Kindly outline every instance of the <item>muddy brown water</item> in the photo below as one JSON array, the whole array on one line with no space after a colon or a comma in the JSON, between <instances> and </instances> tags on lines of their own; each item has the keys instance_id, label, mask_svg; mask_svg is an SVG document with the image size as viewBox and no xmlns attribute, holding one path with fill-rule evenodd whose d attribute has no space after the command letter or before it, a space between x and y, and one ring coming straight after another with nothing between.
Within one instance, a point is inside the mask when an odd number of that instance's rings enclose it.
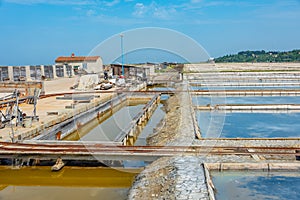
<instances>
[{"instance_id":1,"label":"muddy brown water","mask_svg":"<svg viewBox=\"0 0 300 200\"><path fill-rule=\"evenodd\" d=\"M41 199L46 200L57 200L61 199L65 200L69 199L76 200L86 199L84 200L103 199L126 199L129 189L132 184L134 177L142 170L138 169L117 169L98 167L89 168L69 167L64 167L60 172L51 172L50 167L25 167L19 168L7 166L0 166L0 199L8 199L13 200L26 199L37 200Z\"/></svg>"}]
</instances>

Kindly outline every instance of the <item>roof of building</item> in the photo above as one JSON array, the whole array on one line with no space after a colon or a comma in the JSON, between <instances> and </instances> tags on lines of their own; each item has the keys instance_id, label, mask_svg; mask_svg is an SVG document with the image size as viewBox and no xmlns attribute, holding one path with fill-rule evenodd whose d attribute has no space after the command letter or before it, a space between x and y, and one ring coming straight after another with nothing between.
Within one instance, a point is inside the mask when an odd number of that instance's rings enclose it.
<instances>
[{"instance_id":1,"label":"roof of building","mask_svg":"<svg viewBox=\"0 0 300 200\"><path fill-rule=\"evenodd\" d=\"M71 62L77 62L92 61L96 62L100 57L101 56L70 56L66 57L60 56L62 57L58 57L55 61L56 63Z\"/></svg>"},{"instance_id":2,"label":"roof of building","mask_svg":"<svg viewBox=\"0 0 300 200\"><path fill-rule=\"evenodd\" d=\"M112 66L121 67L122 67L122 64L114 63L108 65ZM123 66L130 67L135 67L132 65L123 64Z\"/></svg>"}]
</instances>

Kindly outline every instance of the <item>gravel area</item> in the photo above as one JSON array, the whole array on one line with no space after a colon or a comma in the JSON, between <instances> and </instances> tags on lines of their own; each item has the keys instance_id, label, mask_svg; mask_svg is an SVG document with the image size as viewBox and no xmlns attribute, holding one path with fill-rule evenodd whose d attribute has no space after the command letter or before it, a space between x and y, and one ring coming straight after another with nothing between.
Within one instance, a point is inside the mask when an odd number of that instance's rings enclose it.
<instances>
[{"instance_id":1,"label":"gravel area","mask_svg":"<svg viewBox=\"0 0 300 200\"><path fill-rule=\"evenodd\" d=\"M208 200L209 198L203 166L201 165L201 161L199 158L195 157L178 157L173 159L176 161L174 163L176 167L177 171L176 182L176 188L175 193L174 195L176 199L189 199Z\"/></svg>"},{"instance_id":2,"label":"gravel area","mask_svg":"<svg viewBox=\"0 0 300 200\"><path fill-rule=\"evenodd\" d=\"M180 105L178 99L178 94L174 94L176 95L169 97L168 102L164 108L166 115L164 119L156 129L158 131L148 137L147 140L148 145L153 146L164 146L169 142L174 140L177 134L179 127L180 123L173 123L176 122L181 121L181 112Z\"/></svg>"},{"instance_id":3,"label":"gravel area","mask_svg":"<svg viewBox=\"0 0 300 200\"><path fill-rule=\"evenodd\" d=\"M149 199L175 199L174 193L175 195L176 186L175 179L177 171L172 158L161 158L146 167L146 169L139 174L136 178L134 183L129 193L128 199L140 200Z\"/></svg>"},{"instance_id":4,"label":"gravel area","mask_svg":"<svg viewBox=\"0 0 300 200\"><path fill-rule=\"evenodd\" d=\"M146 169L136 177L135 181L130 191L128 198L137 200L142 199L156 199L160 200L165 199L182 199L182 200L186 199L209 200L208 193L203 168L201 164L201 159L191 156L185 156L183 157L161 158L150 165L146 167Z\"/></svg>"}]
</instances>

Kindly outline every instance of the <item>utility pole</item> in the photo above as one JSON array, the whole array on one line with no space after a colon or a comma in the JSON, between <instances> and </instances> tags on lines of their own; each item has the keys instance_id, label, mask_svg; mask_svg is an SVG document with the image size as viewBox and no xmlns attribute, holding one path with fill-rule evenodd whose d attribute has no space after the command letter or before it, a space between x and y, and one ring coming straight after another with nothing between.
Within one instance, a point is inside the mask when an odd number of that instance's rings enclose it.
<instances>
[{"instance_id":1,"label":"utility pole","mask_svg":"<svg viewBox=\"0 0 300 200\"><path fill-rule=\"evenodd\" d=\"M123 43L123 39L124 35L122 34L120 34L121 42L121 54L122 62L121 60L122 64L122 74L123 78L125 78L124 73L124 52Z\"/></svg>"}]
</instances>

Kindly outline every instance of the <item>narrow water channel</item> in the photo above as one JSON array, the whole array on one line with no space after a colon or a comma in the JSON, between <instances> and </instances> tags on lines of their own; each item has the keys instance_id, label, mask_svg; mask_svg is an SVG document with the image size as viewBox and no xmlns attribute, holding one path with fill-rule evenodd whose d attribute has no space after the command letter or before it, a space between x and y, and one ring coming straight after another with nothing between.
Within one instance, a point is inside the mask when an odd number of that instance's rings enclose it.
<instances>
[{"instance_id":1,"label":"narrow water channel","mask_svg":"<svg viewBox=\"0 0 300 200\"><path fill-rule=\"evenodd\" d=\"M63 139L75 141L79 140L84 141L113 141L123 129L126 129L135 116L142 110L145 104L134 104L127 102L123 102L108 113L106 113L103 117L95 119L83 126L75 132ZM154 129L158 124L164 117L165 113L162 109L163 105L159 104L149 120L144 124L138 127L135 137L129 139L128 145L146 145L146 139L149 135L153 133ZM164 97L165 100L168 97Z\"/></svg>"},{"instance_id":2,"label":"narrow water channel","mask_svg":"<svg viewBox=\"0 0 300 200\"><path fill-rule=\"evenodd\" d=\"M116 106L113 110L101 118L97 119L97 118L93 120L76 131L69 136L63 140L71 140L76 141L74 140L91 141L113 141L121 131L121 130L126 128L139 111L143 108L144 104L134 105L130 105L126 102L120 105Z\"/></svg>"},{"instance_id":3,"label":"narrow water channel","mask_svg":"<svg viewBox=\"0 0 300 200\"><path fill-rule=\"evenodd\" d=\"M145 126L143 127L141 133L140 133L135 141L134 145L137 146L146 146L147 144L147 140L146 142L147 137L155 131L154 128L157 127L157 126L164 117L165 116L165 112L162 110L163 106L162 104L159 104L157 108L154 112L152 116Z\"/></svg>"}]
</instances>

